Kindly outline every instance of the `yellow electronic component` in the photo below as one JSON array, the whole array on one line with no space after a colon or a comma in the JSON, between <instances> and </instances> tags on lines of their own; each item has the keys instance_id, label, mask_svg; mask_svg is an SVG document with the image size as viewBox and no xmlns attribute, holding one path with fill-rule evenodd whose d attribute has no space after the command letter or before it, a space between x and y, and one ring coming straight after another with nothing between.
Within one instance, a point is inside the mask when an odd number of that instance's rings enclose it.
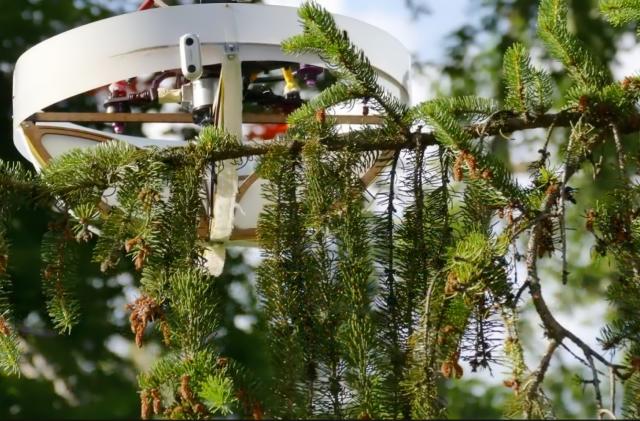
<instances>
[{"instance_id":1,"label":"yellow electronic component","mask_svg":"<svg viewBox=\"0 0 640 421\"><path fill-rule=\"evenodd\" d=\"M300 88L295 77L291 68L284 68L283 66L282 71L283 77L285 81L285 86L284 91L285 95L295 92L299 92Z\"/></svg>"}]
</instances>

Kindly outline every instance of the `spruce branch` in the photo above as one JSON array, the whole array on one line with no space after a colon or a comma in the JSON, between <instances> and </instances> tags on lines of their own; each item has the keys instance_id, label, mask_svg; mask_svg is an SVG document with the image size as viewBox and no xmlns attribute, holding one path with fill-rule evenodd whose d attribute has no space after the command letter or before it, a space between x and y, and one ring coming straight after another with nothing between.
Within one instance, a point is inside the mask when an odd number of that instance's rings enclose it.
<instances>
[{"instance_id":1,"label":"spruce branch","mask_svg":"<svg viewBox=\"0 0 640 421\"><path fill-rule=\"evenodd\" d=\"M505 106L523 117L526 121L529 115L542 114L548 110L552 103L552 83L549 75L542 71L536 69L531 66L530 59L525 47L521 44L515 43L505 52L503 70L507 92L507 96L505 100Z\"/></svg>"},{"instance_id":2,"label":"spruce branch","mask_svg":"<svg viewBox=\"0 0 640 421\"><path fill-rule=\"evenodd\" d=\"M510 174L502 164L483 152L481 146L472 145L473 136L458 123L453 116L434 103L427 102L419 107L423 119L433 127L436 140L445 147L456 152L459 160L464 160L469 171L469 178L474 179L482 179L492 186L506 198L519 206L527 206L527 196L524 191L512 178Z\"/></svg>"},{"instance_id":3,"label":"spruce branch","mask_svg":"<svg viewBox=\"0 0 640 421\"><path fill-rule=\"evenodd\" d=\"M640 20L640 0L600 0L600 11L613 26L621 26L631 22Z\"/></svg>"},{"instance_id":4,"label":"spruce branch","mask_svg":"<svg viewBox=\"0 0 640 421\"><path fill-rule=\"evenodd\" d=\"M523 45L519 44L514 44L505 52L503 72L505 76L507 91L507 97L504 104L509 108L515 111L526 119L526 115L528 111L526 93L527 87L531 82L530 62Z\"/></svg>"},{"instance_id":5,"label":"spruce branch","mask_svg":"<svg viewBox=\"0 0 640 421\"><path fill-rule=\"evenodd\" d=\"M44 292L47 299L47 309L56 329L62 333L70 333L72 328L78 321L80 304L73 291L79 280L77 272L79 249L71 230L68 217L63 217L60 222L50 224L50 229L43 238L41 249L42 260L44 264L42 271L42 283Z\"/></svg>"},{"instance_id":6,"label":"spruce branch","mask_svg":"<svg viewBox=\"0 0 640 421\"><path fill-rule=\"evenodd\" d=\"M301 6L298 11L303 27L303 34L295 36L283 42L283 49L291 54L311 53L319 55L324 61L337 70L339 75L344 82L353 86L352 91L361 93L362 97L374 100L388 118L396 125L401 128L407 127L405 119L408 110L401 102L390 94L377 83L377 75L365 54L351 42L346 31L341 30L336 24L331 14L314 1L308 1ZM320 94L320 101L324 101L325 95Z\"/></svg>"},{"instance_id":7,"label":"spruce branch","mask_svg":"<svg viewBox=\"0 0 640 421\"><path fill-rule=\"evenodd\" d=\"M627 180L626 171L626 160L621 138L620 129L616 124L612 124L611 129L613 136L616 150L619 173L621 180Z\"/></svg>"},{"instance_id":8,"label":"spruce branch","mask_svg":"<svg viewBox=\"0 0 640 421\"><path fill-rule=\"evenodd\" d=\"M12 286L11 278L9 273L11 245L7 233L7 229L11 220L20 209L26 206L38 206L47 202L43 197L48 197L34 173L26 169L19 163L8 163L0 160L0 371L8 375L20 375L19 365L21 354L19 343L19 333L15 323L13 310L10 300L10 294Z\"/></svg>"},{"instance_id":9,"label":"spruce branch","mask_svg":"<svg viewBox=\"0 0 640 421\"><path fill-rule=\"evenodd\" d=\"M376 260L380 271L379 281L380 295L378 299L380 309L377 316L381 319L380 339L383 345L383 351L389 361L384 378L384 386L387 391L389 411L395 416L401 414L408 416L410 407L406 395L401 393L404 367L406 363L406 346L401 326L404 326L402 313L403 305L397 281L398 276L395 258L397 251L395 246L396 228L397 174L401 151L397 150L393 156L388 174L383 180L388 184L383 201L387 201L384 210L375 215L372 232Z\"/></svg>"},{"instance_id":10,"label":"spruce branch","mask_svg":"<svg viewBox=\"0 0 640 421\"><path fill-rule=\"evenodd\" d=\"M542 201L544 205L540 214L546 217L538 221L532 227L527 249L526 259L527 269L527 284L535 308L550 339L563 346L563 340L567 339L575 344L582 352L588 365L594 372L594 386L598 388L598 380L595 365L595 360L609 368L617 377L624 379L624 367L607 361L601 354L591 348L573 333L560 324L549 309L542 295L541 283L537 273L537 255L545 219L550 218L555 203L564 196L567 183L579 167L580 161L584 160L584 156L578 157L572 156L572 142L582 140L579 121L572 134L563 171L562 189L547 189L546 198ZM599 398L599 408L602 408L601 398ZM599 396L599 388L595 393Z\"/></svg>"},{"instance_id":11,"label":"spruce branch","mask_svg":"<svg viewBox=\"0 0 640 421\"><path fill-rule=\"evenodd\" d=\"M568 9L566 0L541 0L538 12L538 34L551 54L563 63L570 76L583 88L594 86L599 89L609 82L609 77L603 67L595 61L591 54L587 51L576 37L568 32L568 23L567 19Z\"/></svg>"},{"instance_id":12,"label":"spruce branch","mask_svg":"<svg viewBox=\"0 0 640 421\"><path fill-rule=\"evenodd\" d=\"M525 416L528 420L532 418L533 406L533 402L539 400L539 395L541 395L540 387L544 379L552 358L560 343L552 339L549 344L541 360L537 369L532 373L533 379L532 383L526 386L527 399L528 403L525 408Z\"/></svg>"},{"instance_id":13,"label":"spruce branch","mask_svg":"<svg viewBox=\"0 0 640 421\"><path fill-rule=\"evenodd\" d=\"M439 388L440 380L464 376L460 360L471 360L473 368L488 366L498 325L494 319L499 311L508 334L504 350L513 366L510 387L518 392L527 370L516 326L519 296L527 288L551 344L519 397L528 416L549 414L541 387L555 351L561 346L592 371L598 409L603 409L598 365L609 367L612 378L626 380L625 411L637 415L640 392L637 308L638 303L640 224L636 187L630 186L621 136L639 130L640 79L631 77L615 84L568 29L566 0L542 0L538 29L552 55L561 60L577 85L568 93L565 111L547 115L553 94L549 75L532 67L524 46L515 43L505 54L504 68L507 96L504 110L492 100L470 96L437 99L410 109L382 88L372 64L318 3L308 2L299 10L304 33L285 42L287 52L319 54L340 79L290 116L291 130L283 139L268 143L243 145L224 131L209 127L184 148L138 148L112 141L87 150L73 151L50 164L39 179L17 167L0 164L0 364L11 372L17 366L17 338L6 297L8 247L3 226L10 214L6 199L36 199L47 205L55 204L64 215L44 240L44 287L57 328L68 331L78 316L72 294L75 247L101 232L93 257L106 271L126 253L140 272L141 298L131 305L133 330L140 345L146 325L154 321L164 335L171 352L140 377L142 415L196 418L226 415L249 400L236 387L239 376L217 353L211 338L219 327L216 291L210 278L200 268L204 248L197 238L197 221L207 215L206 194L202 179L222 161L262 155L258 170L266 202L257 227L265 259L258 271L258 286L267 323L270 367L276 372L265 409L253 401L249 407L259 416L292 418L330 415L336 417L441 417L446 413ZM605 328L603 349L627 347L626 365L614 364L557 321L544 299L537 265L543 251L552 253L557 223L561 227L563 283L567 279L566 196L571 178L611 132L615 143L622 186L610 202L598 207L590 230L598 229L598 248L614 254L624 276L607 291L621 316ZM484 139L536 128L550 128L539 161L532 165L534 188L522 188L505 165L487 152ZM342 134L327 111L332 106L362 100L382 115L383 124ZM390 161L385 207L373 224L364 203L363 171ZM529 228L531 232L526 256L527 278L517 295L507 273L509 246ZM554 127L572 127L561 176L548 168L548 148ZM615 24L638 18L637 1L609 1L601 5ZM495 235L494 217L505 211L511 212L505 231ZM457 194L450 185L449 172L463 184L464 194ZM396 203L405 204L402 222L397 222ZM172 399L164 399L159 388L170 388ZM406 151L407 169L399 166ZM566 344L572 343L581 351L574 353ZM383 272L375 283L375 268Z\"/></svg>"},{"instance_id":14,"label":"spruce branch","mask_svg":"<svg viewBox=\"0 0 640 421\"><path fill-rule=\"evenodd\" d=\"M530 294L537 312L549 337L560 343L565 339L569 340L579 347L586 357L590 356L594 358L603 365L613 368L617 376L623 379L624 375L621 370L626 368L621 365L611 363L599 353L590 347L572 332L561 325L555 318L542 296L540 280L537 274L537 253L539 237L539 230L537 226L534 226L528 243L527 260L528 275L527 280Z\"/></svg>"},{"instance_id":15,"label":"spruce branch","mask_svg":"<svg viewBox=\"0 0 640 421\"><path fill-rule=\"evenodd\" d=\"M407 136L398 134L394 135L386 135L381 131L373 132L367 132L367 137L357 132L341 135L333 135L319 138L319 142L331 151L341 150L348 146L353 150L363 152L384 150L407 149L415 148L419 140L423 146L436 145L440 144L435 132L422 130ZM492 118L482 122L463 126L463 131L473 138L478 138L481 134L485 136L499 136L510 133L540 128L548 128L552 125L557 128L564 127L569 127L579 121L583 114L576 111L567 110L557 113L550 113L541 115L526 121L522 118L500 114L495 114ZM277 143L279 148L283 147L294 152L302 149L304 143L299 140L285 138L284 140L267 144L249 143L218 151L211 151L203 158L210 162L254 156L261 156L267 154ZM640 115L634 113L626 116L619 123L620 134L632 133L637 131ZM607 128L611 123L596 120L592 117L586 117L582 120L596 128ZM180 152L172 151L164 160L171 162L178 162L182 160Z\"/></svg>"},{"instance_id":16,"label":"spruce branch","mask_svg":"<svg viewBox=\"0 0 640 421\"><path fill-rule=\"evenodd\" d=\"M19 364L21 355L18 342L18 335L12 323L11 310L7 303L0 303L0 370L8 375L20 375ZM7 282L6 278L0 277L0 285L3 289L0 291L3 295L6 294L6 285L2 285Z\"/></svg>"},{"instance_id":17,"label":"spruce branch","mask_svg":"<svg viewBox=\"0 0 640 421\"><path fill-rule=\"evenodd\" d=\"M259 174L268 181L263 195L268 201L258 221L258 237L263 247L265 260L258 270L258 289L261 294L268 323L270 359L280 374L274 385L274 400L267 409L270 414L286 417L305 416L309 408L308 403L313 389L300 387L308 376L315 375L313 370L305 371L305 362L309 361L308 354L313 353L314 348L305 347L307 338L312 335L310 319L314 314L314 306L308 299L313 297L306 286L314 280L312 260L309 255L308 237L304 230L304 213L299 195L301 164L300 154L280 146L272 150L260 163Z\"/></svg>"}]
</instances>

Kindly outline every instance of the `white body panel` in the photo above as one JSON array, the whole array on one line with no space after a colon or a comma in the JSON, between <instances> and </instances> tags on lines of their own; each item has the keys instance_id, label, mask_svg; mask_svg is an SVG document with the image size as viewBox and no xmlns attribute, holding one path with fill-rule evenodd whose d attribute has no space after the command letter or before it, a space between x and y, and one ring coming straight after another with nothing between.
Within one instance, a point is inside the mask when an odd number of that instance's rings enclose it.
<instances>
[{"instance_id":1,"label":"white body panel","mask_svg":"<svg viewBox=\"0 0 640 421\"><path fill-rule=\"evenodd\" d=\"M13 84L13 119L14 141L18 150L39 170L46 164L47 157L56 157L73 148L96 145L96 141L88 140L91 136L119 140L141 147L153 145L162 147L185 145L185 141L152 139L103 132L68 123L38 123L38 126L48 127L49 133L41 136L37 148L27 135L34 123L27 121L33 114L68 98L129 78L181 67L179 39L185 34L197 34L202 49L201 62L203 66L222 63L225 45L235 44L238 61L287 61L322 66L326 65L316 56L291 56L283 53L280 47L281 41L302 32L296 8L248 4L207 4L168 7L126 14L85 25L63 33L40 43L23 54L16 63ZM375 27L348 17L335 16L338 26L347 31L351 40L363 50L377 71L381 85L403 102L408 102L408 87L411 64L410 54L395 38ZM261 195L263 181L250 176L242 194L238 198L238 205L232 222L237 230L253 230L264 204ZM241 107L234 114L241 116L242 98L231 98L227 106ZM56 132L56 128L76 130L77 138ZM252 171L251 167L238 169L241 177L250 175Z\"/></svg>"},{"instance_id":2,"label":"white body panel","mask_svg":"<svg viewBox=\"0 0 640 421\"><path fill-rule=\"evenodd\" d=\"M279 44L285 39L301 32L296 8L248 4L206 4L169 7L131 13L102 20L73 29L53 37L36 45L23 54L16 63L13 85L14 98L13 103L14 130L33 113L65 99L109 84L115 81L168 69L180 68L179 38L186 33L197 34L202 44L202 65L221 63L224 43L238 43L240 61L257 60L276 60L295 61L318 65L323 65L319 58L284 55ZM408 101L407 87L411 62L410 55L399 41L383 31L365 23L343 16L335 16L337 24L348 31L351 40L363 50L380 74L382 81L395 96ZM27 154L27 149L16 129L16 145L22 154Z\"/></svg>"}]
</instances>

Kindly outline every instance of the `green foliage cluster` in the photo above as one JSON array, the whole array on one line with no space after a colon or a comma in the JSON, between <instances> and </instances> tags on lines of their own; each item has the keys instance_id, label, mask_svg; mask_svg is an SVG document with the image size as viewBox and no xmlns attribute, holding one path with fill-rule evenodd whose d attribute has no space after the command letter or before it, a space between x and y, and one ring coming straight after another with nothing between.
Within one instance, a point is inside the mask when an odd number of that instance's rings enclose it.
<instances>
[{"instance_id":1,"label":"green foliage cluster","mask_svg":"<svg viewBox=\"0 0 640 421\"><path fill-rule=\"evenodd\" d=\"M129 258L141 275L142 295L129 306L131 326L137 344L141 347L147 324L157 327L170 351L151 371L140 376L142 416L147 417L152 413L166 415L207 416L212 412L228 412L232 400L231 383L221 376L226 368L216 365L217 354L210 337L219 326L216 308L217 293L212 280L199 265L202 248L197 236L198 219L202 212L200 194L206 163L203 157L228 139L227 135L212 129L201 133L207 139L180 150L141 150L121 143L108 143L91 150L76 150L46 168L36 186L61 210L60 220L50 223L48 232L43 239L43 286L50 315L58 331L70 331L78 320L79 304L73 294L76 284L74 265L79 245L88 242L96 233L100 234L94 248L93 259L105 273L116 267L121 259ZM6 177L11 176L7 192L19 187L17 176L6 171ZM200 400L196 392L205 389L209 398ZM115 203L108 205L104 197L112 197Z\"/></svg>"},{"instance_id":2,"label":"green foliage cluster","mask_svg":"<svg viewBox=\"0 0 640 421\"><path fill-rule=\"evenodd\" d=\"M7 229L6 223L10 218L12 213L16 212L21 205L25 205L24 197L34 199L36 190L33 185L34 181L33 175L24 170L20 165L0 162L0 367L5 373L17 374L19 370L18 362L20 353L17 340L17 335L12 326L13 322L12 312L9 300L9 295L11 288L11 281L7 272L9 263L9 245L6 233Z\"/></svg>"},{"instance_id":3,"label":"green foliage cluster","mask_svg":"<svg viewBox=\"0 0 640 421\"><path fill-rule=\"evenodd\" d=\"M546 72L533 68L531 65L529 56L524 45L517 43L511 46L506 52L504 58L504 65L503 72L508 95L505 101L505 107L515 111L524 116L543 114L552 106L553 91L551 78Z\"/></svg>"},{"instance_id":4,"label":"green foliage cluster","mask_svg":"<svg viewBox=\"0 0 640 421\"><path fill-rule=\"evenodd\" d=\"M205 174L221 165L211 158L214 154L243 152L225 132L207 127L187 147L174 149L136 148L112 141L89 150L74 151L54 161L37 179L14 165L0 165L0 215L5 221L16 198L28 198L61 211L43 239L43 287L50 315L58 331L69 332L78 321L80 306L73 293L79 245L94 244L93 260L106 273L128 258L140 274L141 296L129 306L131 328L140 347L150 325L156 327L168 352L139 378L142 417L207 418L235 413L256 418L440 418L447 415L446 384L464 376L463 361L475 371L501 364L512 370L504 385L514 390L506 416L553 417L553 405L541 388L552 354L566 342L578 346L595 377L590 382L600 392L595 361L608 366L625 387L625 415L639 418L640 374L640 326L635 313L640 300L640 191L628 176L637 166L626 159L621 134L639 130L637 107L640 79L633 77L615 83L568 28L566 0L541 0L537 30L550 55L562 63L573 83L559 114L546 114L554 102L551 76L532 66L527 49L519 43L509 47L504 58L505 104L473 96L440 98L409 108L381 88L372 65L326 11L312 1L299 8L304 32L283 45L288 53L317 53L336 71L339 81L291 115L287 139L274 143L259 164L258 174L267 181L264 191L266 205L259 219L258 236L265 257L257 272L257 286L264 316L271 379L256 378L241 363L221 357L214 339L220 327L219 295L213 278L202 269L205 244L198 239L198 226L207 215L201 199ZM569 185L570 178L598 156L612 159L618 167L619 188L586 213L585 231L595 235L598 254L611 256L621 277L609 287L608 298L618 314L600 335L604 351L625 351L624 365L612 364L555 321L542 296L536 261L558 254L566 265L565 209L575 198ZM531 186L520 185L504 162L493 156L485 140L503 131L557 125L571 126L561 169L550 168L546 143L541 149L541 159L530 166ZM517 318L527 289L551 344L538 369L525 365ZM342 135L325 110L346 102L362 102L383 115L382 125ZM7 299L0 295L0 367L15 373L19 356ZM602 1L602 10L613 23L621 24L637 19L639 3L631 1ZM370 172L381 168L378 200L366 201ZM0 276L8 259L8 246L0 226ZM528 271L526 283L519 285L513 275L524 256ZM529 232L526 256L518 253L518 240ZM0 293L8 289L7 277L0 277Z\"/></svg>"}]
</instances>

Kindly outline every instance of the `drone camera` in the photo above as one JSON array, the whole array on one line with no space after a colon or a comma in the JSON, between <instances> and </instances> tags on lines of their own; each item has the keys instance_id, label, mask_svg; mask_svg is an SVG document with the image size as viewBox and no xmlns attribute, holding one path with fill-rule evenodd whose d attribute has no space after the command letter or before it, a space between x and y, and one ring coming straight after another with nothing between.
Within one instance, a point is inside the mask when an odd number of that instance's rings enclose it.
<instances>
[{"instance_id":1,"label":"drone camera","mask_svg":"<svg viewBox=\"0 0 640 421\"><path fill-rule=\"evenodd\" d=\"M194 34L185 34L180 39L179 43L180 49L181 69L185 78L191 81L195 81L201 77L203 71L202 60L202 56L199 38Z\"/></svg>"}]
</instances>

